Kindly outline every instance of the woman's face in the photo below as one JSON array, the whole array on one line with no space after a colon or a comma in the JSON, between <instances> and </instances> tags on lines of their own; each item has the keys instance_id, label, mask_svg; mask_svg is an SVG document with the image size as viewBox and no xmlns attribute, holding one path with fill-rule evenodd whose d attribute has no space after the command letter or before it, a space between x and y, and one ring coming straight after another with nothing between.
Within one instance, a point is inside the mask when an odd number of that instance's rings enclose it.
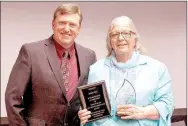
<instances>
[{"instance_id":1,"label":"woman's face","mask_svg":"<svg viewBox=\"0 0 188 126\"><path fill-rule=\"evenodd\" d=\"M116 55L127 54L125 53L129 54L133 54L132 53L135 49L136 42L135 39L136 36L134 32L132 32L130 26L125 26L124 24L124 26L120 24L115 24L110 33L110 35L111 45L116 54Z\"/></svg>"}]
</instances>

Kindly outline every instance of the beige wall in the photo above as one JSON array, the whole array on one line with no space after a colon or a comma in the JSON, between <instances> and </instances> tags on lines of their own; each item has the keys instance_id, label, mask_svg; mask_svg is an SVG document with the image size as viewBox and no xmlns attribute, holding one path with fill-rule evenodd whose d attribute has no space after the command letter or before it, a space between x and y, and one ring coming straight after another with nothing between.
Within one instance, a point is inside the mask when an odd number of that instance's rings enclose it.
<instances>
[{"instance_id":1,"label":"beige wall","mask_svg":"<svg viewBox=\"0 0 188 126\"><path fill-rule=\"evenodd\" d=\"M130 16L133 20L140 34L141 40L149 52L149 55L165 63L168 68L173 80L173 89L176 106L177 108L186 107L186 2L79 2L84 16L81 32L76 41L79 43L96 51L98 60L106 55L105 42L107 30L110 23L113 18L118 16L125 15ZM27 42L31 42L47 38L52 34L51 23L53 12L56 7L63 2L2 2L1 5L1 117L7 116L5 107L4 98L5 91L9 75L16 59L21 45Z\"/></svg>"}]
</instances>

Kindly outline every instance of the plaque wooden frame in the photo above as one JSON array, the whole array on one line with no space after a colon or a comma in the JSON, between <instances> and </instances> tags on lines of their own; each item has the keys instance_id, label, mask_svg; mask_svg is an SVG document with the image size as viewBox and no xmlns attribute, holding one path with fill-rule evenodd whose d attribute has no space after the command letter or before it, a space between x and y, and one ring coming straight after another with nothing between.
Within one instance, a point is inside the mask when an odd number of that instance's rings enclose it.
<instances>
[{"instance_id":1,"label":"plaque wooden frame","mask_svg":"<svg viewBox=\"0 0 188 126\"><path fill-rule=\"evenodd\" d=\"M93 121L110 116L111 108L107 91L106 86L106 84L104 80L100 81L99 81L89 84L77 87L82 109L89 109L87 110L91 111L91 118L88 119L88 122Z\"/></svg>"}]
</instances>

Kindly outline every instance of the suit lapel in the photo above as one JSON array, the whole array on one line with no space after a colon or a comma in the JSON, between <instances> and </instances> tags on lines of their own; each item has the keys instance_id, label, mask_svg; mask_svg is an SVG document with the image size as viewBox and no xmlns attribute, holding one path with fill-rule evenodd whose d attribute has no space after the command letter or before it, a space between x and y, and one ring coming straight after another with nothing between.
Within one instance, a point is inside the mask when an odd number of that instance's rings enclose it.
<instances>
[{"instance_id":1,"label":"suit lapel","mask_svg":"<svg viewBox=\"0 0 188 126\"><path fill-rule=\"evenodd\" d=\"M65 88L63 84L63 80L61 71L60 66L59 62L58 64L58 59L56 51L54 44L52 40L52 37L50 37L50 38L46 40L45 45L45 51L50 65L53 72L55 76L59 86L63 92L63 93L66 98L66 93ZM78 65L80 73L80 74L77 84L79 86L83 84L81 83L84 78L85 63L83 62L85 62L84 55L83 57L84 53L84 52L81 46L75 43L75 45L77 56ZM77 89L76 87L73 93L74 93L72 100L74 98L77 90Z\"/></svg>"},{"instance_id":2,"label":"suit lapel","mask_svg":"<svg viewBox=\"0 0 188 126\"><path fill-rule=\"evenodd\" d=\"M83 49L80 48L83 48L79 46L81 45L75 44L77 55L79 67L80 74L77 85L78 85L78 86L82 84L79 82L82 82L84 76L82 75L84 75L85 65L84 64L86 63L84 63L86 59L85 60L83 55L84 55Z\"/></svg>"},{"instance_id":3,"label":"suit lapel","mask_svg":"<svg viewBox=\"0 0 188 126\"><path fill-rule=\"evenodd\" d=\"M78 81L76 85L79 86L83 85L84 84L80 82L83 82L84 76L84 70L86 69L85 62L84 52L81 46L75 43L75 45L77 56L78 66L80 75ZM73 96L71 100L71 101L78 97L77 90L77 88L75 88L73 92L74 95Z\"/></svg>"},{"instance_id":4,"label":"suit lapel","mask_svg":"<svg viewBox=\"0 0 188 126\"><path fill-rule=\"evenodd\" d=\"M59 64L57 55L56 50L54 44L52 40L52 37L50 37L50 38L46 40L45 45L45 51L50 65L52 70L55 75L56 79L58 83L58 84L63 92L64 96L66 96L66 93L65 88L63 84L62 74L60 68L60 64Z\"/></svg>"}]
</instances>

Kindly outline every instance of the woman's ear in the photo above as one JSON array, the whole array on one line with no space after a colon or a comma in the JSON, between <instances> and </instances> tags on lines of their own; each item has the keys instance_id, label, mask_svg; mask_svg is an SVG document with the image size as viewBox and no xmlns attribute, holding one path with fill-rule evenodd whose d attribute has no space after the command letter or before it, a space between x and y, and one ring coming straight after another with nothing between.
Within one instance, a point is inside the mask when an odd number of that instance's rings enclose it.
<instances>
[{"instance_id":1,"label":"woman's ear","mask_svg":"<svg viewBox=\"0 0 188 126\"><path fill-rule=\"evenodd\" d=\"M138 38L139 39L138 37L135 37L135 44L134 48L137 49L139 48Z\"/></svg>"}]
</instances>

